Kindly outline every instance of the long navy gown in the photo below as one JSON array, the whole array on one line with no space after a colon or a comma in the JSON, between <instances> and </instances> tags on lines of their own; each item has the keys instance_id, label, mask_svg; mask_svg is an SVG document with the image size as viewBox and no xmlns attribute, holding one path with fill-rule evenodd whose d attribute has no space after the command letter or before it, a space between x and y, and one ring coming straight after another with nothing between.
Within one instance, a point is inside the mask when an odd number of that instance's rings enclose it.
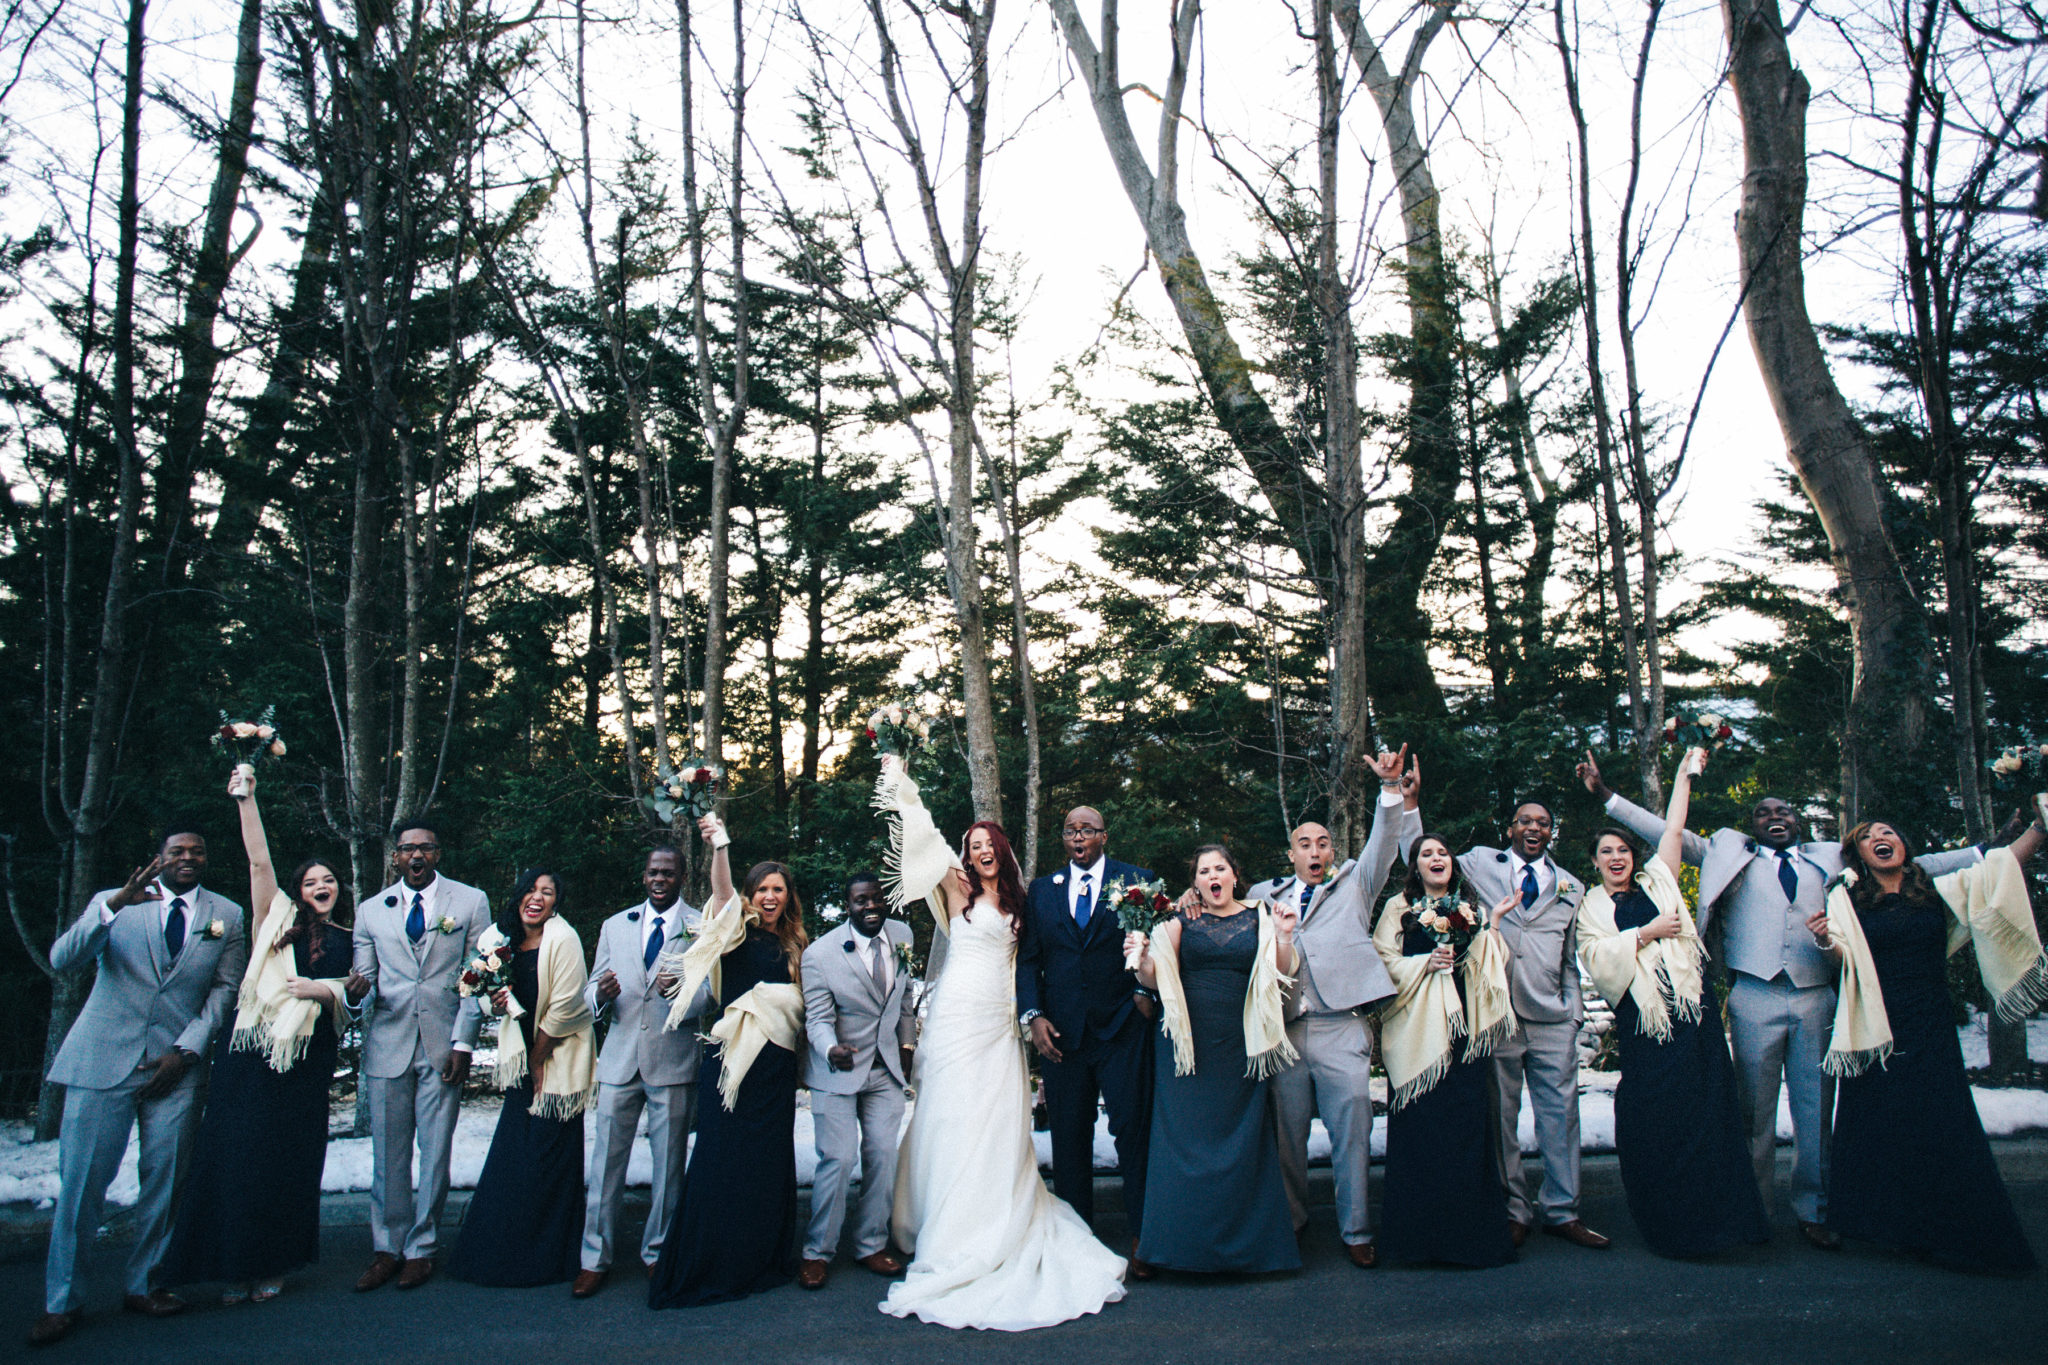
<instances>
[{"instance_id":1,"label":"long navy gown","mask_svg":"<svg viewBox=\"0 0 2048 1365\"><path fill-rule=\"evenodd\" d=\"M1492 1059L1465 1060L1462 1040L1449 1070L1432 1088L1388 1116L1384 1190L1378 1243L1383 1257L1396 1262L1434 1262L1483 1268L1508 1264L1515 1259L1505 1196L1492 1148L1496 1123L1490 1106ZM1406 956L1427 956L1437 948L1436 939L1410 922L1403 924L1402 952ZM1466 1000L1462 971L1453 974L1462 1004Z\"/></svg>"},{"instance_id":2,"label":"long navy gown","mask_svg":"<svg viewBox=\"0 0 2048 1365\"><path fill-rule=\"evenodd\" d=\"M263 1050L231 1048L232 1026L222 1029L214 1046L205 1106L161 1279L169 1285L221 1281L237 1284L273 1279L318 1261L321 1182L329 1128L330 1091L339 1046L330 1011L322 1010L306 1050L286 1073L272 1069ZM353 956L350 931L322 922L290 944L297 976L330 980L347 976Z\"/></svg>"},{"instance_id":3,"label":"long navy gown","mask_svg":"<svg viewBox=\"0 0 2048 1365\"><path fill-rule=\"evenodd\" d=\"M1299 1269L1301 1262L1282 1183L1276 1134L1268 1109L1267 1081L1248 1077L1243 1008L1258 948L1258 914L1249 909L1227 917L1183 917L1178 959L1194 1044L1195 1072L1184 1077L1174 1074L1173 1046L1163 1035L1155 1040L1153 1099L1139 1258L1166 1269L1201 1272L1261 1272Z\"/></svg>"},{"instance_id":4,"label":"long navy gown","mask_svg":"<svg viewBox=\"0 0 2048 1365\"><path fill-rule=\"evenodd\" d=\"M1717 1002L1708 990L1698 1021L1688 1021L1671 1012L1671 1038L1661 1043L1640 1031L1640 1012L1631 994L1616 1002L1614 1028L1620 1039L1620 1079L1614 1099L1618 1164L1631 1214L1650 1249L1661 1256L1683 1258L1708 1255L1742 1244L1767 1243L1769 1227L1751 1163L1736 1100L1734 1072ZM1615 925L1622 933L1658 918L1658 909L1645 892L1633 888L1615 900Z\"/></svg>"},{"instance_id":5,"label":"long navy gown","mask_svg":"<svg viewBox=\"0 0 2048 1365\"><path fill-rule=\"evenodd\" d=\"M534 1096L531 1075L505 1091L500 1118L447 1270L452 1278L491 1287L531 1287L569 1281L577 1274L585 1208L583 1182L583 1114L568 1119L534 1116L528 1112ZM539 948L518 951L512 965L512 993L525 1012L516 1020L531 1058L537 1005Z\"/></svg>"},{"instance_id":6,"label":"long navy gown","mask_svg":"<svg viewBox=\"0 0 2048 1365\"><path fill-rule=\"evenodd\" d=\"M2020 1276L2037 1265L1996 1166L1967 1082L1945 974L1947 911L1891 893L1859 918L1876 968L1895 1046L1886 1063L1840 1081L1831 1155L1828 1225L1842 1235L1891 1246L1958 1270Z\"/></svg>"},{"instance_id":7,"label":"long navy gown","mask_svg":"<svg viewBox=\"0 0 2048 1365\"><path fill-rule=\"evenodd\" d=\"M719 1095L721 1057L708 1050L698 1076L697 1132L677 1213L651 1276L649 1299L651 1308L691 1307L736 1300L788 1283L794 1277L797 1249L794 1119L799 1066L797 1054L771 1042L763 1046L738 1089L734 1111L727 1112ZM760 983L790 984L788 961L780 942L763 928L750 925L745 941L722 958L720 1008Z\"/></svg>"}]
</instances>

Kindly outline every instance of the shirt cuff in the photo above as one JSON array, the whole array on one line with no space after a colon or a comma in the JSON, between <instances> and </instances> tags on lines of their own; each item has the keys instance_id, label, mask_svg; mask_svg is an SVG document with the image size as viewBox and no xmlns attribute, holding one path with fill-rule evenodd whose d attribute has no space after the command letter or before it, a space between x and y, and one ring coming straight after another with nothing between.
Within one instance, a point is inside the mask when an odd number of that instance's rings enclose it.
<instances>
[{"instance_id":1,"label":"shirt cuff","mask_svg":"<svg viewBox=\"0 0 2048 1365\"><path fill-rule=\"evenodd\" d=\"M473 1045L458 1039L450 1042L451 1051L466 1054L473 1053Z\"/></svg>"},{"instance_id":2,"label":"shirt cuff","mask_svg":"<svg viewBox=\"0 0 2048 1365\"><path fill-rule=\"evenodd\" d=\"M1603 810L1612 813L1616 804L1621 798L1620 793L1616 792L1610 792L1610 794L1603 803Z\"/></svg>"},{"instance_id":3,"label":"shirt cuff","mask_svg":"<svg viewBox=\"0 0 2048 1365\"><path fill-rule=\"evenodd\" d=\"M119 911L103 902L100 907L100 923L102 927L112 926Z\"/></svg>"},{"instance_id":4,"label":"shirt cuff","mask_svg":"<svg viewBox=\"0 0 2048 1365\"><path fill-rule=\"evenodd\" d=\"M1382 787L1379 802L1381 806L1391 808L1403 804L1405 800L1403 793L1397 788L1392 790Z\"/></svg>"}]
</instances>

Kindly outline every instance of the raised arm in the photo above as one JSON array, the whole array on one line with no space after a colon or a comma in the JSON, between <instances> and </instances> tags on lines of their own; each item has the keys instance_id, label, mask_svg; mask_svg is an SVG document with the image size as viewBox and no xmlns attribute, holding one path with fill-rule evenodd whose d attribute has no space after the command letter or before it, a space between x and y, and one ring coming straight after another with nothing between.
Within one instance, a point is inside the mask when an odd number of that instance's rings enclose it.
<instances>
[{"instance_id":1,"label":"raised arm","mask_svg":"<svg viewBox=\"0 0 2048 1365\"><path fill-rule=\"evenodd\" d=\"M1683 757L1674 776L1663 828L1655 854L1676 880L1685 857L1687 832L1685 826L1689 808L1690 790L1693 778L1704 769L1707 754L1700 748L1691 748Z\"/></svg>"},{"instance_id":2,"label":"raised arm","mask_svg":"<svg viewBox=\"0 0 2048 1365\"><path fill-rule=\"evenodd\" d=\"M1577 765L1577 773L1587 790L1602 802L1605 816L1638 837L1654 843L1661 841L1664 823L1657 815L1630 801L1606 785L1592 753L1588 750L1585 760ZM1682 836L1682 859L1697 866L1703 862L1710 841L1687 830Z\"/></svg>"},{"instance_id":3,"label":"raised arm","mask_svg":"<svg viewBox=\"0 0 2048 1365\"><path fill-rule=\"evenodd\" d=\"M227 792L237 803L242 837L249 863L251 896L249 938L252 943L260 941L272 903L279 889L276 874L255 793L256 781L254 767L248 764L237 764L230 779Z\"/></svg>"},{"instance_id":4,"label":"raised arm","mask_svg":"<svg viewBox=\"0 0 2048 1365\"><path fill-rule=\"evenodd\" d=\"M708 909L713 912L726 904L734 894L734 885L731 873L729 850L729 837L722 822L716 816L708 815L698 820L699 833L711 854L710 876L711 897Z\"/></svg>"}]
</instances>

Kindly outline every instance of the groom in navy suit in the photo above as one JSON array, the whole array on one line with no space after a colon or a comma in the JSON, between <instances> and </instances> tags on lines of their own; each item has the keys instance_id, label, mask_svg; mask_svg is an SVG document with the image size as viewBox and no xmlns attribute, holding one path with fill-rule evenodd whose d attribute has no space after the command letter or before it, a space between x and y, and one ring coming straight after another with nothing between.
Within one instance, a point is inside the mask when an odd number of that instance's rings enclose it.
<instances>
[{"instance_id":1,"label":"groom in navy suit","mask_svg":"<svg viewBox=\"0 0 2048 1365\"><path fill-rule=\"evenodd\" d=\"M1123 966L1123 937L1114 908L1102 905L1104 889L1121 881L1150 881L1151 872L1104 857L1108 831L1101 813L1085 805L1067 813L1062 839L1070 860L1062 870L1032 881L1018 952L1016 993L1021 1020L1040 1056L1050 1125L1055 1193L1091 1222L1093 1210L1093 1140L1099 1095L1117 1148L1128 1225L1133 1237L1133 1275L1149 1279L1149 1269L1135 1260L1135 1239L1141 1225L1152 1092L1152 1021L1158 1006Z\"/></svg>"}]
</instances>

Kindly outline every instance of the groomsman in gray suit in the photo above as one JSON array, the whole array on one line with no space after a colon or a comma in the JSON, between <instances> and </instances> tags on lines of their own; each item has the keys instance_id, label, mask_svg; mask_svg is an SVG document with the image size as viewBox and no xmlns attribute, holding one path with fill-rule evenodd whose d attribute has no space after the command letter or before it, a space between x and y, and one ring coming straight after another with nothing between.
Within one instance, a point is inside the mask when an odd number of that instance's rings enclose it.
<instances>
[{"instance_id":1,"label":"groomsman in gray suit","mask_svg":"<svg viewBox=\"0 0 2048 1365\"><path fill-rule=\"evenodd\" d=\"M1722 933L1721 955L1732 972L1727 1010L1740 1111L1748 1132L1754 1169L1767 1209L1774 1201L1777 1108L1781 1079L1789 1096L1795 1143L1790 1202L1804 1239L1822 1250L1839 1250L1841 1237L1825 1226L1827 1165L1835 1080L1822 1070L1836 1008L1836 963L1818 949L1805 921L1824 908L1826 886L1843 868L1839 844L1800 841L1801 821L1789 802L1768 796L1754 806L1748 833L1724 828L1705 838L1687 831L1683 858L1700 869L1697 923L1702 937L1717 923ZM1608 789L1590 752L1577 774L1616 822L1647 840L1660 837L1665 820ZM1925 854L1916 861L1934 877L1980 861L1980 848Z\"/></svg>"},{"instance_id":2,"label":"groomsman in gray suit","mask_svg":"<svg viewBox=\"0 0 2048 1365\"><path fill-rule=\"evenodd\" d=\"M1548 851L1555 825L1551 810L1541 801L1528 800L1516 807L1508 830L1509 848L1475 847L1458 857L1460 874L1489 908L1511 893L1517 898L1498 926L1508 946L1510 995L1517 1032L1494 1051L1494 1065L1500 1124L1496 1148L1515 1246L1523 1245L1540 1209L1521 1159L1518 1126L1523 1090L1529 1093L1543 1169L1540 1204L1543 1232L1595 1250L1609 1247L1610 1240L1589 1228L1579 1217L1580 1136L1577 1035L1583 1014L1576 949L1576 917L1586 887L1553 861Z\"/></svg>"},{"instance_id":3,"label":"groomsman in gray suit","mask_svg":"<svg viewBox=\"0 0 2048 1365\"><path fill-rule=\"evenodd\" d=\"M243 908L199 886L207 861L206 840L188 826L174 824L155 859L116 889L98 892L50 951L51 966L62 975L98 968L94 987L52 1064L48 1079L66 1087L59 1145L60 1182L46 1264L46 1310L28 1337L35 1346L62 1340L82 1317L81 1279L130 1130L139 1129L137 1239L125 1267L125 1310L163 1318L183 1311L183 1301L150 1281L169 1243L174 1202L197 1123L209 1046L231 1011L249 956Z\"/></svg>"},{"instance_id":4,"label":"groomsman in gray suit","mask_svg":"<svg viewBox=\"0 0 2048 1365\"><path fill-rule=\"evenodd\" d=\"M804 1289L822 1288L841 1240L853 1164L858 1154L863 1185L855 1213L854 1245L857 1263L878 1274L891 1277L905 1268L888 1246L898 1150L917 1024L908 996L911 973L904 969L912 934L906 923L887 919L888 902L878 876L861 872L847 884L848 921L806 948L802 961L805 1025L810 1047L807 1065L817 1156L812 1207L798 1278Z\"/></svg>"},{"instance_id":5,"label":"groomsman in gray suit","mask_svg":"<svg viewBox=\"0 0 2048 1365\"><path fill-rule=\"evenodd\" d=\"M396 852L401 879L358 908L350 998L363 1001L362 1073L368 1090L373 1162L370 1196L374 1258L355 1286L360 1291L377 1289L396 1277L401 1290L423 1284L433 1275L438 1223L448 1190L453 1131L481 1015L476 1009L461 1010L453 986L491 920L487 898L479 889L440 876L441 840L433 827L414 823L401 831ZM418 1189L413 1180L414 1150L418 1153Z\"/></svg>"},{"instance_id":6,"label":"groomsman in gray suit","mask_svg":"<svg viewBox=\"0 0 2048 1365\"><path fill-rule=\"evenodd\" d=\"M707 981L678 1029L665 1027L671 1006L657 964L664 949L695 935L703 914L680 899L684 863L679 848L665 842L648 851L642 875L647 900L608 919L600 929L586 996L594 1015L609 1015L608 1033L596 1068L595 1132L587 1170L586 1217L579 1273L572 1285L572 1297L587 1298L601 1290L614 1259L616 1224L634 1137L644 1111L652 1160L651 1203L638 1255L647 1268L656 1263L683 1187L689 1136L693 1123L701 1045L698 1033L711 998ZM727 858L726 848L717 846L712 857Z\"/></svg>"},{"instance_id":7,"label":"groomsman in gray suit","mask_svg":"<svg viewBox=\"0 0 2048 1365\"><path fill-rule=\"evenodd\" d=\"M1371 940L1373 910L1396 859L1422 831L1419 813L1419 764L1404 776L1406 745L1398 754L1382 753L1375 762L1382 790L1366 845L1360 857L1337 865L1329 830L1319 824L1306 823L1291 832L1289 854L1293 875L1260 883L1248 892L1248 900L1283 901L1300 908L1295 944L1303 959L1283 1005L1288 1035L1301 1057L1273 1078L1271 1091L1284 1183L1297 1236L1307 1225L1307 1148L1312 1115L1320 1112L1331 1142L1337 1218L1341 1237L1354 1264L1367 1270L1378 1264L1367 1203L1373 1113L1370 1091L1371 1041L1367 1010L1395 994L1395 988Z\"/></svg>"}]
</instances>

